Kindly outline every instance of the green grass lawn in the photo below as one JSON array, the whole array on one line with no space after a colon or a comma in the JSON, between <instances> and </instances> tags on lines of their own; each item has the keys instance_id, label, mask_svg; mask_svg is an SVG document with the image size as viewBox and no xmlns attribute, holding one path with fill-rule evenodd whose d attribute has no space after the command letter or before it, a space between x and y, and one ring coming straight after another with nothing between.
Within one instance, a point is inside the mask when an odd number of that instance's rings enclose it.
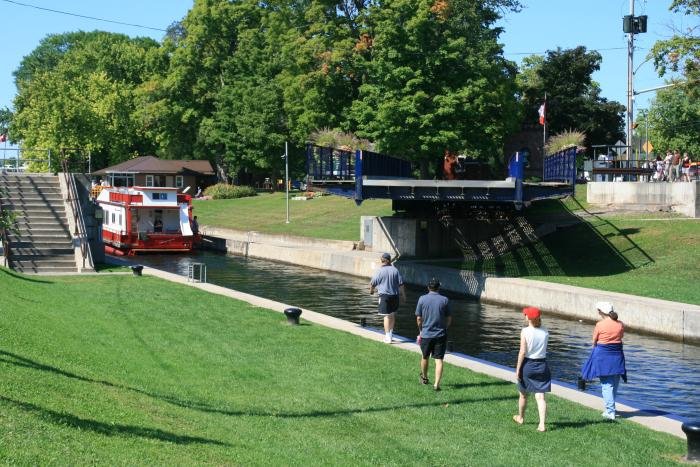
<instances>
[{"instance_id":1,"label":"green grass lawn","mask_svg":"<svg viewBox=\"0 0 700 467\"><path fill-rule=\"evenodd\" d=\"M194 200L194 213L199 216L199 224L247 231L249 230L275 234L285 234L330 239L359 241L360 237L360 217L367 215L385 216L393 213L390 200L368 200L357 206L352 200L337 196L323 196L305 201L289 200L290 212L290 223L286 224L286 206L284 193L266 193L253 197L225 200Z\"/></svg>"},{"instance_id":2,"label":"green grass lawn","mask_svg":"<svg viewBox=\"0 0 700 467\"><path fill-rule=\"evenodd\" d=\"M685 441L626 421L604 422L599 412L550 396L549 433L537 433L533 401L524 427L510 421L518 400L514 385L447 365L442 393L418 384L418 355L309 323L288 327L280 314L149 276L105 275L47 277L19 275L0 268L1 319L0 368L0 463L27 465L203 465L666 465L675 463L685 452Z\"/></svg>"}]
</instances>

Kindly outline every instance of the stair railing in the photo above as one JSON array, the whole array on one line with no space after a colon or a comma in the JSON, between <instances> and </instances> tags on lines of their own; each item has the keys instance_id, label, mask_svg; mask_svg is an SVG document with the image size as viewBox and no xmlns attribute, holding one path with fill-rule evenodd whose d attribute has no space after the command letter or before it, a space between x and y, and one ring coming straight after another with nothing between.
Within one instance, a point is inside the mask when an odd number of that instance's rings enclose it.
<instances>
[{"instance_id":1,"label":"stair railing","mask_svg":"<svg viewBox=\"0 0 700 467\"><path fill-rule=\"evenodd\" d=\"M82 268L86 268L86 262L92 268L94 268L94 263L89 244L87 234L87 230L85 226L81 204L79 199L74 177L72 173L70 173L67 159L63 158L61 162L67 188L68 188L68 197L75 222L74 236L79 239L82 259Z\"/></svg>"}]
</instances>

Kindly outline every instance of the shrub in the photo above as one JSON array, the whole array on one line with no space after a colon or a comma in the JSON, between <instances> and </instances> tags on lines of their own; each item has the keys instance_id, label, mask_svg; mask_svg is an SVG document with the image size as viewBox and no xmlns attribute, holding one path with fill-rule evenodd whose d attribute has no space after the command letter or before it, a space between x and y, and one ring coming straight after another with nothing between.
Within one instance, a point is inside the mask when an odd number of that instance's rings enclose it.
<instances>
[{"instance_id":1,"label":"shrub","mask_svg":"<svg viewBox=\"0 0 700 467\"><path fill-rule=\"evenodd\" d=\"M232 199L252 196L256 196L257 193L253 187L247 186L237 186L223 183L220 183L207 187L204 191L205 196L209 196L213 199Z\"/></svg>"},{"instance_id":2,"label":"shrub","mask_svg":"<svg viewBox=\"0 0 700 467\"><path fill-rule=\"evenodd\" d=\"M569 147L575 146L578 148L583 149L583 145L586 136L585 133L575 130L568 130L570 131L565 131L549 138L545 147L545 154L548 155L553 154Z\"/></svg>"}]
</instances>

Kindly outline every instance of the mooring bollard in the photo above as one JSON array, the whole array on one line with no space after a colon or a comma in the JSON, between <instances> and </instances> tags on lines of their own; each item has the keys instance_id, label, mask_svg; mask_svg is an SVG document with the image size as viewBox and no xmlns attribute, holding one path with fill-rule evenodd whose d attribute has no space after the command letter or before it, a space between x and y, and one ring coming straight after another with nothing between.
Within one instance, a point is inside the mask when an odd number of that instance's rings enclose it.
<instances>
[{"instance_id":1,"label":"mooring bollard","mask_svg":"<svg viewBox=\"0 0 700 467\"><path fill-rule=\"evenodd\" d=\"M682 424L682 429L687 438L687 461L700 462L700 421L696 420L691 422L686 422Z\"/></svg>"},{"instance_id":2,"label":"mooring bollard","mask_svg":"<svg viewBox=\"0 0 700 467\"><path fill-rule=\"evenodd\" d=\"M586 387L586 380L581 377L578 377L577 384L577 386L578 390L583 391L585 391Z\"/></svg>"},{"instance_id":3,"label":"mooring bollard","mask_svg":"<svg viewBox=\"0 0 700 467\"><path fill-rule=\"evenodd\" d=\"M298 325L299 323L299 317L302 313L301 309L291 307L293 308L288 308L284 310L284 313L287 318L287 323L291 325Z\"/></svg>"},{"instance_id":4,"label":"mooring bollard","mask_svg":"<svg viewBox=\"0 0 700 467\"><path fill-rule=\"evenodd\" d=\"M142 275L142 271L144 267L145 266L139 265L132 265L131 268L134 275L135 276L140 276Z\"/></svg>"},{"instance_id":5,"label":"mooring bollard","mask_svg":"<svg viewBox=\"0 0 700 467\"><path fill-rule=\"evenodd\" d=\"M361 318L360 323L361 327L366 327L366 318L362 317L364 318Z\"/></svg>"}]
</instances>

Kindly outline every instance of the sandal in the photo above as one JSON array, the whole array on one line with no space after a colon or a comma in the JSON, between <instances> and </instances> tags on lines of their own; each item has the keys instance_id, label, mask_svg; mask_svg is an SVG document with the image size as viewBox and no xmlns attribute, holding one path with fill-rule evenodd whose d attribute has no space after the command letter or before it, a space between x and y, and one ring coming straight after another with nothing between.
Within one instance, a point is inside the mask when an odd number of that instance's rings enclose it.
<instances>
[{"instance_id":1,"label":"sandal","mask_svg":"<svg viewBox=\"0 0 700 467\"><path fill-rule=\"evenodd\" d=\"M426 385L430 383L428 378L422 374L420 376L420 382L422 385Z\"/></svg>"}]
</instances>

